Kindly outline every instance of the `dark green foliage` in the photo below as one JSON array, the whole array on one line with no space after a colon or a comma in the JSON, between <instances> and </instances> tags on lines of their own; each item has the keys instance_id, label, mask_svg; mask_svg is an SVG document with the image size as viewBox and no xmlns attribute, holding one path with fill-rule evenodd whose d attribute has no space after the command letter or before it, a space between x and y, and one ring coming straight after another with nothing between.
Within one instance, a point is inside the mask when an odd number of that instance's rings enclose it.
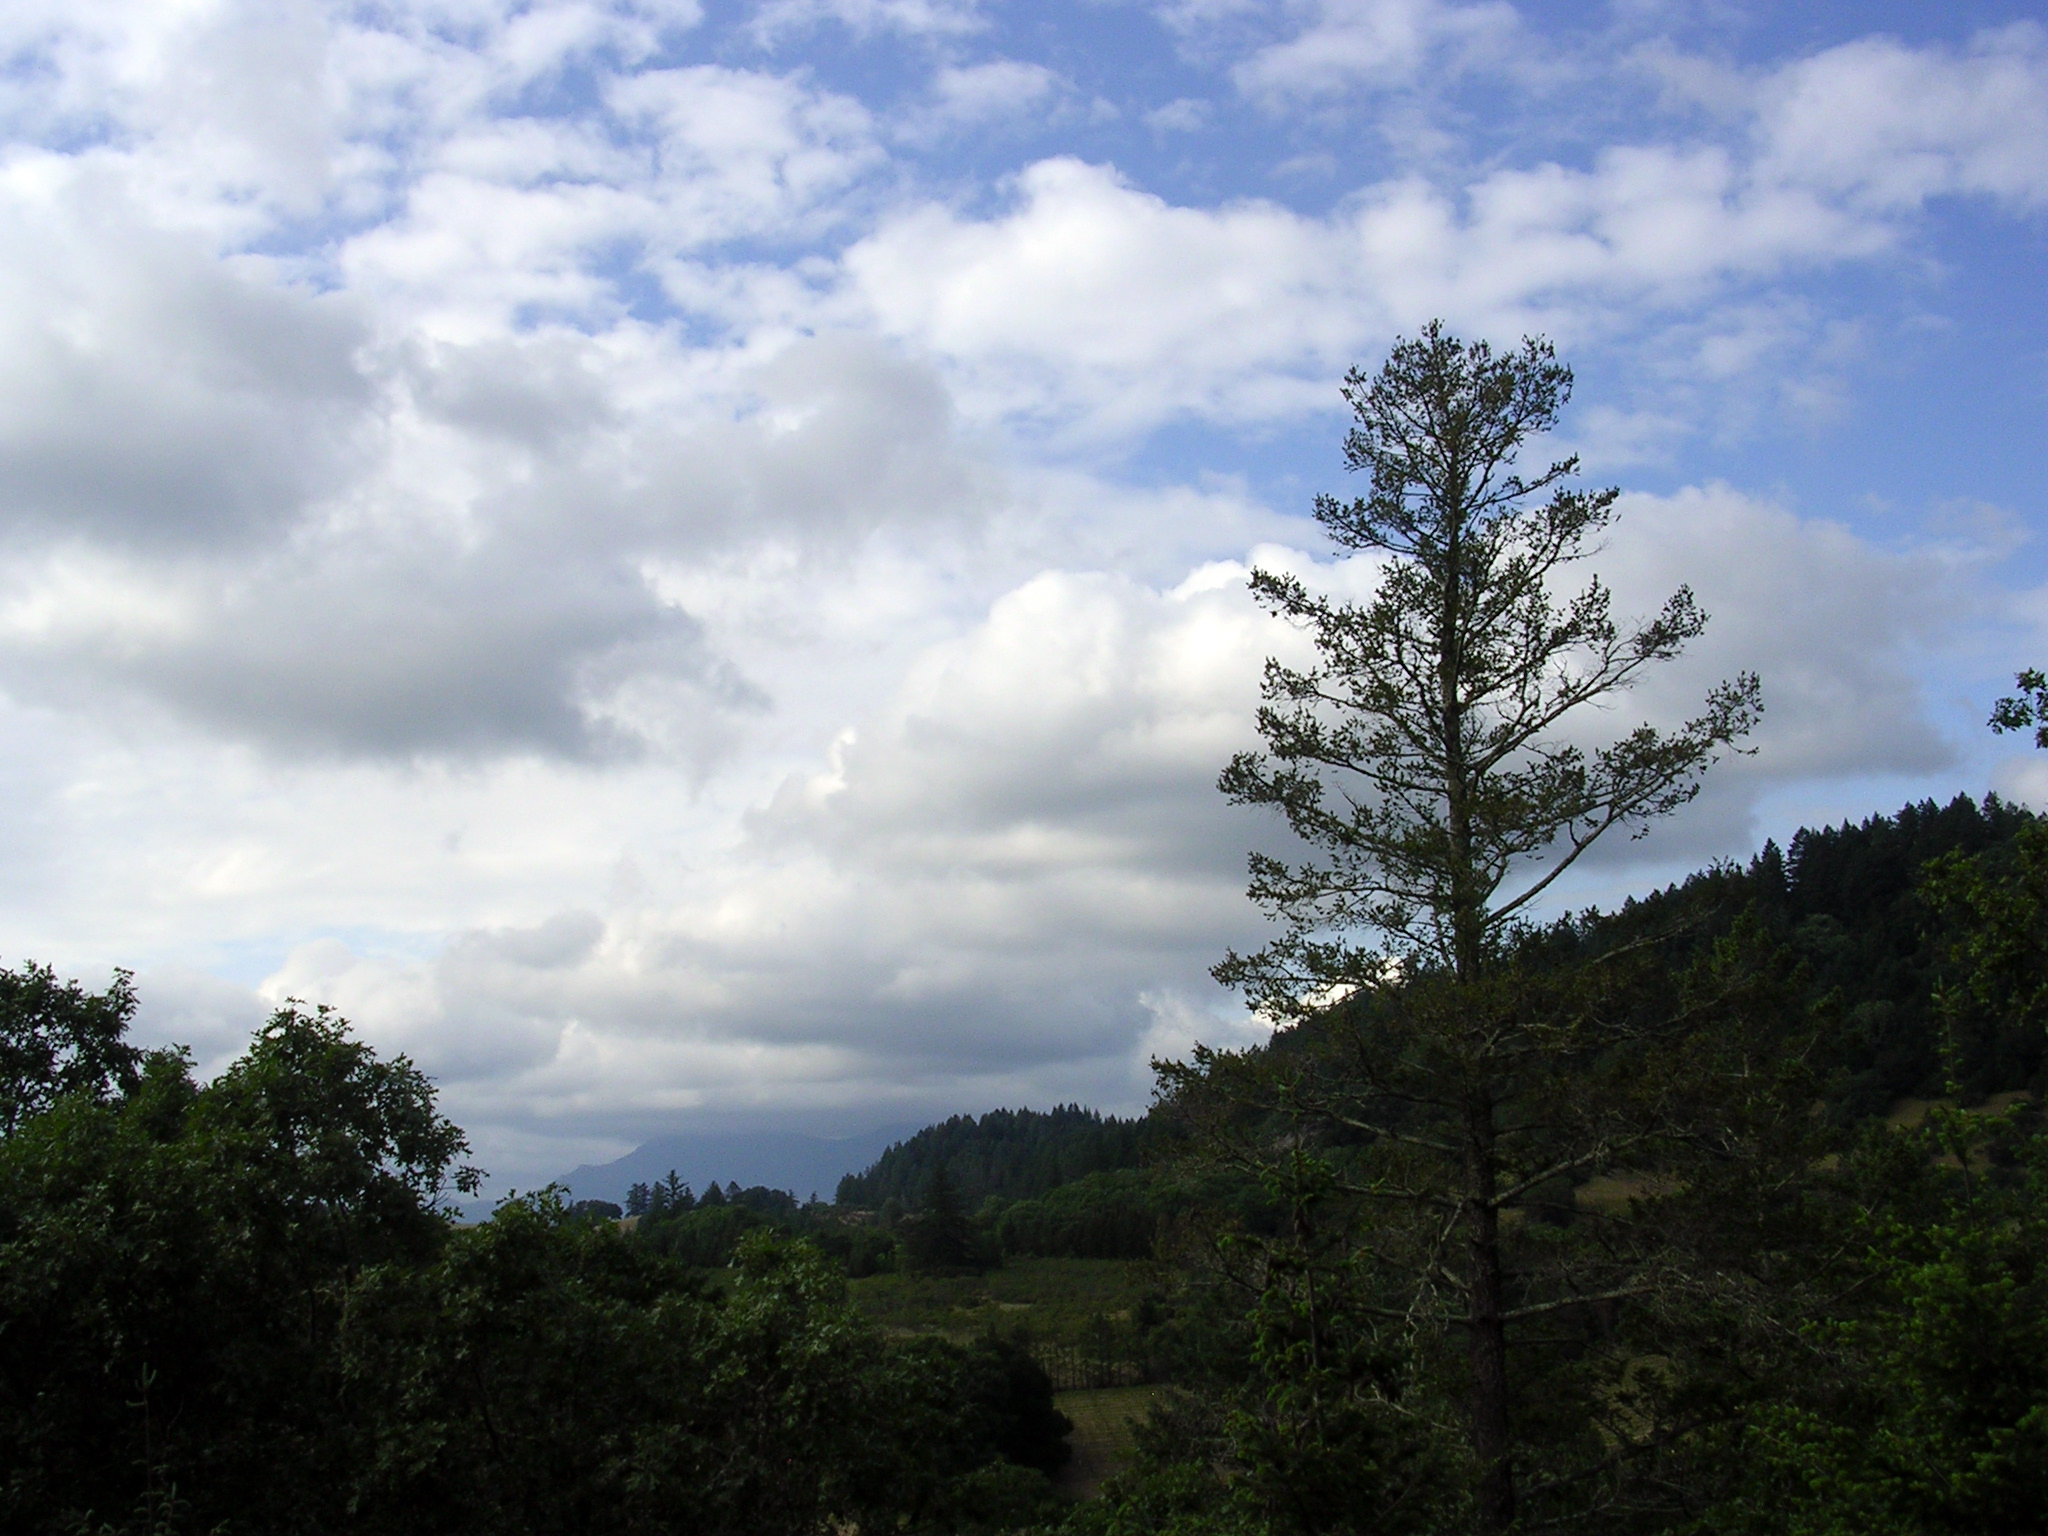
<instances>
[{"instance_id":1,"label":"dark green foliage","mask_svg":"<svg viewBox=\"0 0 2048 1536\"><path fill-rule=\"evenodd\" d=\"M137 1004L128 972L118 970L105 993L89 994L76 981L58 982L51 968L30 962L15 970L0 969L0 1135L11 1133L24 1118L48 1108L60 1094L83 1094L99 1102L134 1086L141 1054L123 1038Z\"/></svg>"},{"instance_id":2,"label":"dark green foliage","mask_svg":"<svg viewBox=\"0 0 2048 1536\"><path fill-rule=\"evenodd\" d=\"M698 1536L820 1532L847 1527L949 1532L1004 1508L1044 1514L1046 1483L1047 1438L1065 1433L1042 1373L993 1342L968 1348L932 1339L892 1348L847 1305L844 1279L810 1247L756 1228L737 1245L728 1281L711 1294L686 1269L607 1228L574 1222L550 1195L505 1205L489 1224L455 1233L437 1265L385 1269L359 1287L345 1342L352 1386L373 1411L374 1444L357 1474L354 1499L367 1528L489 1533L657 1533L685 1529ZM1022 1480L996 1469L1008 1457Z\"/></svg>"},{"instance_id":3,"label":"dark green foliage","mask_svg":"<svg viewBox=\"0 0 2048 1536\"><path fill-rule=\"evenodd\" d=\"M402 1058L381 1062L329 1015L285 1008L266 1025L247 1054L212 1085L198 1088L179 1054L150 1054L126 1092L103 1103L91 1090L62 1096L0 1144L0 1433L6 1525L25 1531L125 1519L175 1495L201 1530L230 1517L260 1529L319 1529L337 1519L351 1451L333 1350L351 1280L366 1267L428 1257L447 1231L432 1204L448 1184L471 1186L461 1133L435 1113L431 1085Z\"/></svg>"},{"instance_id":4,"label":"dark green foliage","mask_svg":"<svg viewBox=\"0 0 2048 1536\"><path fill-rule=\"evenodd\" d=\"M436 1112L432 1087L404 1058L381 1060L330 1013L287 1007L226 1073L202 1087L175 1051L136 1056L133 1071L63 1077L0 1143L0 1527L26 1533L159 1531L473 1533L821 1533L853 1527L935 1535L1041 1518L1061 1432L1044 1374L1011 1345L892 1347L847 1304L844 1277L814 1249L767 1229L797 1208L780 1192L721 1189L719 1203L669 1215L671 1229L706 1218L753 1229L717 1240L720 1282L621 1232L610 1210L568 1209L553 1191L505 1203L489 1223L456 1229L437 1207L444 1190L473 1188L461 1133Z\"/></svg>"},{"instance_id":5,"label":"dark green foliage","mask_svg":"<svg viewBox=\"0 0 2048 1536\"><path fill-rule=\"evenodd\" d=\"M1180 1182L1154 1170L1128 1169L1090 1174L1035 1199L1000 1207L995 1226L1005 1255L1138 1260L1152 1257L1160 1230L1185 1209L1190 1192Z\"/></svg>"},{"instance_id":6,"label":"dark green foliage","mask_svg":"<svg viewBox=\"0 0 2048 1536\"><path fill-rule=\"evenodd\" d=\"M701 1198L672 1178L651 1188L649 1203L633 1229L638 1241L688 1266L714 1269L727 1267L745 1234L763 1229L809 1240L857 1277L891 1267L895 1263L896 1238L846 1220L846 1214L817 1203L800 1204L792 1193L760 1185L742 1189L736 1183L710 1184Z\"/></svg>"},{"instance_id":7,"label":"dark green foliage","mask_svg":"<svg viewBox=\"0 0 2048 1536\"><path fill-rule=\"evenodd\" d=\"M1099 1503L1077 1509L1066 1528L1078 1536L1399 1536L1409 1533L1469 1531L1459 1495L1459 1451L1454 1438L1421 1420L1390 1412L1372 1397L1339 1393L1320 1402L1313 1416L1301 1418L1305 1397L1328 1391L1334 1380L1324 1371L1266 1377L1278 1391L1245 1390L1225 1397L1174 1394L1160 1402L1137 1431L1138 1454L1133 1465L1111 1481Z\"/></svg>"},{"instance_id":8,"label":"dark green foliage","mask_svg":"<svg viewBox=\"0 0 2048 1536\"><path fill-rule=\"evenodd\" d=\"M1998 699L1987 722L1996 734L2033 728L2036 747L2048 749L2048 675L2034 667L2015 673L2015 683L2022 693Z\"/></svg>"},{"instance_id":9,"label":"dark green foliage","mask_svg":"<svg viewBox=\"0 0 2048 1536\"><path fill-rule=\"evenodd\" d=\"M1790 941L1810 966L1818 995L1834 994L1838 1021L1826 1046L1837 1079L1829 1093L1843 1119L1883 1110L1896 1095L1942 1093L1947 1078L1933 996L1948 935L1919 894L1923 866L1946 854L1973 855L2010 841L2031 816L1990 796L1981 806L1962 795L1943 808L1929 802L1905 807L1896 815L1795 836L1787 859L1784 919ZM1989 1085L2009 1072L1990 1054L1973 1051L1966 1074Z\"/></svg>"},{"instance_id":10,"label":"dark green foliage","mask_svg":"<svg viewBox=\"0 0 2048 1536\"><path fill-rule=\"evenodd\" d=\"M1708 1514L1704 1530L1772 1536L1908 1536L2042 1530L2048 1509L2048 1145L2037 1115L1975 1116L1938 1108L1917 1133L1868 1133L1844 1177L1849 1258L1835 1307L1803 1329L1804 1365L1781 1398L1761 1405L1729 1440L1728 1457L1742 1472L1738 1488Z\"/></svg>"},{"instance_id":11,"label":"dark green foliage","mask_svg":"<svg viewBox=\"0 0 2048 1536\"><path fill-rule=\"evenodd\" d=\"M1803 993L1822 1028L1815 1065L1826 1074L1825 1095L1838 1124L1884 1112L1898 1096L1939 1096L1953 1073L1965 1093L1984 1094L2030 1087L2041 1066L2038 1049L1988 1012L1946 1017L1935 1002L1949 945L1974 922L1965 890L1949 878L1933 902L1922 893L1929 866L1999 873L2022 863L2021 833L2037 822L2031 812L1990 795L1980 803L1961 794L1944 806L1928 800L1859 823L1797 832L1786 855L1771 844L1745 868L1718 866L1606 915L1589 914L1561 927L1562 941L1591 953L1661 934L1660 952L1671 965L1684 966L1747 914L1765 937L1786 946L1804 969Z\"/></svg>"},{"instance_id":12,"label":"dark green foliage","mask_svg":"<svg viewBox=\"0 0 2048 1536\"><path fill-rule=\"evenodd\" d=\"M1127 1363L1142 1359L1142 1351L1169 1320L1160 1295L1160 1279L1145 1266L1112 1261L1020 1257L977 1275L886 1272L854 1283L849 1287L859 1309L892 1336L932 1334L964 1342L993 1333L1026 1342L1049 1370L1057 1368L1062 1388L1093 1384L1072 1379L1097 1357L1103 1319L1112 1320L1114 1360Z\"/></svg>"},{"instance_id":13,"label":"dark green foliage","mask_svg":"<svg viewBox=\"0 0 2048 1536\"><path fill-rule=\"evenodd\" d=\"M908 1342L893 1354L894 1368L906 1373L897 1383L912 1395L911 1411L926 1407L935 1415L952 1416L944 1431L923 1430L934 1469L944 1475L976 1465L992 1449L1012 1465L1035 1471L1044 1482L1072 1455L1064 1440L1073 1423L1055 1409L1052 1382L1022 1344L990 1332L965 1345L928 1335ZM928 1403L919 1394L936 1394Z\"/></svg>"},{"instance_id":14,"label":"dark green foliage","mask_svg":"<svg viewBox=\"0 0 2048 1536\"><path fill-rule=\"evenodd\" d=\"M829 1227L817 1229L813 1239L825 1251L839 1259L852 1280L895 1270L901 1253L896 1237L871 1226Z\"/></svg>"},{"instance_id":15,"label":"dark green foliage","mask_svg":"<svg viewBox=\"0 0 2048 1536\"><path fill-rule=\"evenodd\" d=\"M974 1369L965 1399L985 1423L984 1436L1007 1461L1051 1476L1067 1463L1072 1453L1065 1439L1073 1423L1055 1408L1052 1381L1021 1342L991 1332L975 1342L968 1353Z\"/></svg>"},{"instance_id":16,"label":"dark green foliage","mask_svg":"<svg viewBox=\"0 0 2048 1536\"><path fill-rule=\"evenodd\" d=\"M991 1257L983 1240L962 1209L944 1161L933 1167L919 1210L902 1224L900 1239L907 1267L916 1272L940 1274L973 1274L989 1267Z\"/></svg>"},{"instance_id":17,"label":"dark green foliage","mask_svg":"<svg viewBox=\"0 0 2048 1536\"><path fill-rule=\"evenodd\" d=\"M2034 1436L2042 1423L2042 1217L2048 1198L2023 1137L1977 1133L1967 1177L1926 1140L1873 1128L1840 1173L1822 1158L1833 1124L1865 1120L1902 1093L1939 1094L1953 1062L1976 1092L2022 1088L2040 1068L2048 841L2025 810L1962 798L1797 836L1791 860L1771 848L1745 868L1718 867L1610 915L1589 914L1526 940L1528 964L1565 966L1635 945L1644 985L1701 964L1741 933L1759 985L1735 995L1753 1062L1796 1066L1802 1037L1834 1114L1805 1116L1813 1090L1779 1089L1791 1114L1746 1156L1667 1159L1677 1185L1624 1181L1608 1194L1535 1186L1509 1246L1559 1258L1588 1241L1612 1255L1661 1252L1674 1285L1551 1318L1554 1343L1513 1404L1513 1423L1531 1449L1522 1492L1535 1518L1603 1530L1829 1533L2040 1528ZM1342 1513L1315 1515L1320 1489L1342 1491L1347 1470L1385 1489L1388 1445L1428 1466L1447 1449L1427 1441L1346 1441L1341 1418L1308 1412L1342 1385L1353 1353L1308 1327L1310 1287L1324 1328L1342 1323L1344 1286L1363 1277L1323 1244L1344 1231L1343 1196L1348 1136L1340 1131L1310 1142L1300 1188L1274 1190L1299 1213L1276 1229L1244 1216L1225 1222L1171 1305L1169 1326L1213 1365L1180 1364L1181 1379L1200 1383L1207 1440L1161 1445L1113 1493L1116 1531L1279 1530L1297 1516L1341 1529ZM1302 1074L1360 1025L1357 1003L1276 1036L1273 1069ZM1360 1379L1397 1383L1424 1419L1442 1361L1389 1352ZM1597 1057L1574 1069L1594 1102L1671 1075ZM1231 1267L1232 1230L1267 1234L1239 1253L1271 1268ZM1701 1130L1727 1108L1703 1080ZM1610 1473L1557 1483L1576 1461ZM1233 1314L1231 1295L1259 1295L1251 1315ZM1974 1216L1953 1203L1972 1187Z\"/></svg>"},{"instance_id":18,"label":"dark green foliage","mask_svg":"<svg viewBox=\"0 0 2048 1536\"><path fill-rule=\"evenodd\" d=\"M2044 1022L2048 1022L2048 825L2029 820L2004 845L1967 856L1960 848L1931 863L1922 890L1928 905L1942 917L1961 978L1939 992L1937 1003L1942 1025L1942 1067L1954 1090L1973 1095L2023 1088L2039 1096L2048 1085L2044 1078Z\"/></svg>"},{"instance_id":19,"label":"dark green foliage","mask_svg":"<svg viewBox=\"0 0 2048 1536\"><path fill-rule=\"evenodd\" d=\"M889 1379L882 1342L844 1306L843 1282L810 1251L758 1233L740 1248L732 1287L716 1304L695 1293L684 1272L611 1233L567 1221L560 1207L546 1200L510 1204L486 1225L457 1235L437 1266L388 1272L366 1287L351 1315L349 1364L357 1390L382 1402L373 1452L358 1476L358 1503L370 1528L504 1533L669 1531L686 1508L692 1532L733 1536L765 1531L804 1533L895 1514L899 1501L888 1476L906 1452L889 1411L906 1397L905 1382Z\"/></svg>"},{"instance_id":20,"label":"dark green foliage","mask_svg":"<svg viewBox=\"0 0 2048 1536\"><path fill-rule=\"evenodd\" d=\"M723 1269L729 1265L743 1237L756 1230L775 1229L775 1224L747 1207L706 1201L689 1210L645 1216L635 1234L643 1246L691 1267Z\"/></svg>"},{"instance_id":21,"label":"dark green foliage","mask_svg":"<svg viewBox=\"0 0 2048 1536\"><path fill-rule=\"evenodd\" d=\"M1093 1172L1138 1166L1154 1127L1146 1120L1118 1120L1072 1104L1048 1111L996 1110L978 1117L956 1116L889 1148L868 1171L842 1179L837 1192L838 1204L879 1210L891 1197L910 1207L922 1199L935 1167L944 1164L964 1209L977 1210L990 1195L1011 1200L1030 1199Z\"/></svg>"}]
</instances>

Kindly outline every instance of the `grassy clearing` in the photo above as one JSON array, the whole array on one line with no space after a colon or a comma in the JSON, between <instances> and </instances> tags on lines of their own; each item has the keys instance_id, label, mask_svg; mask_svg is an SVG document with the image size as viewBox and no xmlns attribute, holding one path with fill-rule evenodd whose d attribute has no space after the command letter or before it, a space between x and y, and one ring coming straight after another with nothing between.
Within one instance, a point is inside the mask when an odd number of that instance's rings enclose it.
<instances>
[{"instance_id":1,"label":"grassy clearing","mask_svg":"<svg viewBox=\"0 0 2048 1536\"><path fill-rule=\"evenodd\" d=\"M1058 1393L1055 1405L1075 1423L1068 1440L1075 1454L1060 1475L1060 1488L1074 1497L1093 1497L1103 1480L1132 1454L1134 1427L1164 1388L1145 1386Z\"/></svg>"},{"instance_id":2,"label":"grassy clearing","mask_svg":"<svg viewBox=\"0 0 2048 1536\"><path fill-rule=\"evenodd\" d=\"M1677 1186L1671 1180L1645 1174L1597 1176L1580 1185L1574 1193L1575 1202L1580 1209L1607 1212L1625 1211L1632 1200L1671 1193Z\"/></svg>"},{"instance_id":3,"label":"grassy clearing","mask_svg":"<svg viewBox=\"0 0 2048 1536\"><path fill-rule=\"evenodd\" d=\"M1959 1107L1960 1101L1954 1098L1929 1099L1902 1097L1894 1101L1885 1118L1888 1125L1894 1129L1917 1129L1924 1124L1931 1108L1938 1107L1953 1109ZM1990 1095L1978 1105L1962 1105L1966 1113L1996 1114L2031 1100L2032 1095L2023 1089Z\"/></svg>"},{"instance_id":4,"label":"grassy clearing","mask_svg":"<svg viewBox=\"0 0 2048 1536\"><path fill-rule=\"evenodd\" d=\"M945 1277L899 1274L874 1275L850 1283L851 1298L858 1309L877 1324L898 1334L937 1333L964 1340L994 1328L1007 1334L1021 1329L1037 1340L1076 1345L1086 1342L1100 1317L1121 1322L1148 1288L1148 1266L1124 1261L1021 1257L983 1276Z\"/></svg>"}]
</instances>

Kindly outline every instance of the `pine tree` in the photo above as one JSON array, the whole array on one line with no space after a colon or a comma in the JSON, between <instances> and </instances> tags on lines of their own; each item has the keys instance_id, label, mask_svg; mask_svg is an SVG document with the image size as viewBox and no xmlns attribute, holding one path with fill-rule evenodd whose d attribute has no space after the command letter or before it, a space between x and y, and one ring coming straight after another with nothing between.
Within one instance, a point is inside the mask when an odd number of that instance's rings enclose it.
<instances>
[{"instance_id":1,"label":"pine tree","mask_svg":"<svg viewBox=\"0 0 2048 1536\"><path fill-rule=\"evenodd\" d=\"M1370 377L1354 369L1343 391L1355 415L1344 458L1371 481L1361 499L1318 498L1315 516L1340 549L1384 558L1376 592L1359 605L1324 596L1294 575L1255 571L1254 596L1313 639L1313 665L1267 664L1257 725L1266 749L1234 758L1219 783L1233 803L1277 808L1309 853L1297 862L1254 853L1249 894L1283 930L1260 952L1228 955L1214 972L1274 1025L1311 1026L1296 1049L1238 1056L1206 1051L1164 1075L1170 1097L1294 1199L1299 1235L1319 1203L1349 1198L1377 1214L1346 1236L1348 1274L1367 1273L1389 1321L1464 1342L1464 1401L1478 1530L1502 1532L1517 1516L1511 1351L1533 1324L1641 1289L1639 1254L1613 1251L1570 1266L1551 1254L1509 1260L1503 1217L1519 1223L1588 1175L1627 1173L1703 1127L1678 1086L1686 1042L1617 997L1626 967L1555 977L1526 962L1530 918L1557 880L1609 831L1640 832L1694 797L1706 766L1751 728L1761 702L1751 674L1712 689L1699 716L1671 730L1642 723L1600 747L1585 744L1590 720L1652 665L1675 658L1708 618L1682 586L1651 619L1619 622L1597 576L1568 596L1558 586L1612 522L1618 491L1574 489L1575 457L1526 477L1514 467L1521 447L1556 424L1573 377L1541 340L1501 356L1430 325ZM1302 1361L1324 1348L1310 1268L1267 1270L1297 1288L1274 1314L1303 1329Z\"/></svg>"},{"instance_id":2,"label":"pine tree","mask_svg":"<svg viewBox=\"0 0 2048 1536\"><path fill-rule=\"evenodd\" d=\"M934 1165L922 1206L906 1235L906 1256L913 1269L937 1272L978 1271L983 1268L972 1225L961 1207L944 1160Z\"/></svg>"}]
</instances>

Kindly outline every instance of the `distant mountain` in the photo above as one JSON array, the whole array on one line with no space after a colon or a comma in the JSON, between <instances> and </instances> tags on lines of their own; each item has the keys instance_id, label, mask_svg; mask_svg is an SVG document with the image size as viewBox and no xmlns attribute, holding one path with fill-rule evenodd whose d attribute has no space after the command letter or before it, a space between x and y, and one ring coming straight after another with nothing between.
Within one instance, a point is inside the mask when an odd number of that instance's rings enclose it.
<instances>
[{"instance_id":1,"label":"distant mountain","mask_svg":"<svg viewBox=\"0 0 2048 1536\"><path fill-rule=\"evenodd\" d=\"M682 1133L656 1138L610 1164L581 1166L559 1180L575 1199L602 1199L622 1203L629 1186L639 1182L651 1183L673 1170L699 1193L712 1181L787 1190L805 1201L814 1192L827 1201L833 1198L843 1177L869 1168L891 1144L899 1141L915 1128L898 1124L839 1139L789 1132L766 1131Z\"/></svg>"}]
</instances>

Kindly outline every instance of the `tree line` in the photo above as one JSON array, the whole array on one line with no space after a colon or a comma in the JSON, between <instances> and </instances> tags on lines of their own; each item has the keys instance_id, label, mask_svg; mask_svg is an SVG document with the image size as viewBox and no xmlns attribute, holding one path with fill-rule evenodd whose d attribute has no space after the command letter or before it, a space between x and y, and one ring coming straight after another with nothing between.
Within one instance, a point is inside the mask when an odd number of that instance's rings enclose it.
<instances>
[{"instance_id":1,"label":"tree line","mask_svg":"<svg viewBox=\"0 0 2048 1536\"><path fill-rule=\"evenodd\" d=\"M1047 1504L1066 1429L1043 1372L1007 1340L887 1342L847 1304L845 1276L813 1247L761 1229L738 1241L715 1278L544 1193L504 1201L486 1223L456 1226L443 1200L475 1188L462 1133L435 1109L433 1086L405 1058L381 1059L328 1011L282 1008L227 1071L202 1085L181 1050L139 1052L124 1039L135 1000L125 976L98 994L30 965L0 976L0 1523L19 1532L237 1531L606 1532L947 1531L1024 1523Z\"/></svg>"}]
</instances>

